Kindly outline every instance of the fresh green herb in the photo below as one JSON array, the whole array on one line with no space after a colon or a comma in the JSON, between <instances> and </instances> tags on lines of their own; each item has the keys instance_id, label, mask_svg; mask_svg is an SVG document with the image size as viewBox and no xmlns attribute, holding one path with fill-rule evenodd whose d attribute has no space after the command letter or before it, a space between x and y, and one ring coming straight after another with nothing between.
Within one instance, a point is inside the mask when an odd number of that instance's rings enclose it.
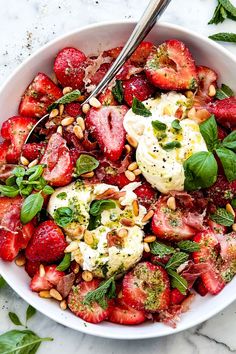
<instances>
[{"instance_id":1,"label":"fresh green herb","mask_svg":"<svg viewBox=\"0 0 236 354\"><path fill-rule=\"evenodd\" d=\"M226 176L228 181L230 182L235 180L236 178L236 153L224 147L220 147L216 149L216 152L221 162Z\"/></svg>"},{"instance_id":2,"label":"fresh green herb","mask_svg":"<svg viewBox=\"0 0 236 354\"><path fill-rule=\"evenodd\" d=\"M207 23L210 24L217 24L221 23L227 18L231 19L235 21L236 19L236 9L229 0L218 0L218 4L215 10L212 19Z\"/></svg>"},{"instance_id":3,"label":"fresh green herb","mask_svg":"<svg viewBox=\"0 0 236 354\"><path fill-rule=\"evenodd\" d=\"M222 146L226 148L231 149L235 151L236 151L236 132L235 130L233 131L226 137L224 139L222 143Z\"/></svg>"},{"instance_id":4,"label":"fresh green herb","mask_svg":"<svg viewBox=\"0 0 236 354\"><path fill-rule=\"evenodd\" d=\"M89 223L88 228L89 231L93 230L100 226L101 224L101 215L95 216L90 215Z\"/></svg>"},{"instance_id":5,"label":"fresh green herb","mask_svg":"<svg viewBox=\"0 0 236 354\"><path fill-rule=\"evenodd\" d=\"M165 267L167 269L171 269L173 270L177 268L183 263L188 260L189 256L189 255L183 252L177 252L171 257Z\"/></svg>"},{"instance_id":6,"label":"fresh green herb","mask_svg":"<svg viewBox=\"0 0 236 354\"><path fill-rule=\"evenodd\" d=\"M166 124L161 122L162 121L156 120L151 122L152 126L155 130L159 130L164 131L167 129L167 125Z\"/></svg>"},{"instance_id":7,"label":"fresh green herb","mask_svg":"<svg viewBox=\"0 0 236 354\"><path fill-rule=\"evenodd\" d=\"M179 148L181 147L181 143L177 141L174 141L167 143L161 147L163 148L163 149L167 151L173 150L175 148Z\"/></svg>"},{"instance_id":8,"label":"fresh green herb","mask_svg":"<svg viewBox=\"0 0 236 354\"><path fill-rule=\"evenodd\" d=\"M0 345L1 353L4 354L11 354L9 353L16 354L35 354L39 347L41 343L42 342L47 341L51 341L54 339L50 338L41 338L33 332L29 330L12 330L0 335Z\"/></svg>"},{"instance_id":9,"label":"fresh green herb","mask_svg":"<svg viewBox=\"0 0 236 354\"><path fill-rule=\"evenodd\" d=\"M53 216L55 221L59 226L64 227L67 225L72 222L73 218L73 211L71 208L67 207L58 207L54 212L54 216Z\"/></svg>"},{"instance_id":10,"label":"fresh green herb","mask_svg":"<svg viewBox=\"0 0 236 354\"><path fill-rule=\"evenodd\" d=\"M184 278L178 274L178 273L171 269L168 269L167 271L170 276L171 284L172 288L177 288L184 296L186 293L187 288L188 290L188 283L185 278Z\"/></svg>"},{"instance_id":11,"label":"fresh green herb","mask_svg":"<svg viewBox=\"0 0 236 354\"><path fill-rule=\"evenodd\" d=\"M58 199L65 200L67 196L67 193L66 192L62 192L56 195L56 196Z\"/></svg>"},{"instance_id":12,"label":"fresh green herb","mask_svg":"<svg viewBox=\"0 0 236 354\"><path fill-rule=\"evenodd\" d=\"M215 97L220 100L222 100L226 98L233 97L234 95L234 93L230 87L224 84L222 84L221 87L216 90L216 94Z\"/></svg>"},{"instance_id":13,"label":"fresh green herb","mask_svg":"<svg viewBox=\"0 0 236 354\"><path fill-rule=\"evenodd\" d=\"M209 38L216 41L231 42L236 43L236 33L231 33L223 32L221 33L217 33L209 36Z\"/></svg>"},{"instance_id":14,"label":"fresh green herb","mask_svg":"<svg viewBox=\"0 0 236 354\"><path fill-rule=\"evenodd\" d=\"M70 253L66 253L64 256L63 260L60 263L57 267L56 269L60 271L64 271L70 267L71 261L71 255Z\"/></svg>"},{"instance_id":15,"label":"fresh green herb","mask_svg":"<svg viewBox=\"0 0 236 354\"><path fill-rule=\"evenodd\" d=\"M16 197L19 193L19 188L16 186L10 186L0 185L0 193L4 196L6 196L12 198Z\"/></svg>"},{"instance_id":16,"label":"fresh green herb","mask_svg":"<svg viewBox=\"0 0 236 354\"><path fill-rule=\"evenodd\" d=\"M185 182L184 186L185 190L190 191L209 187L214 184L217 178L217 174L218 168L217 163L214 157L213 153L209 152L202 151L194 154L187 159L183 164L185 173Z\"/></svg>"},{"instance_id":17,"label":"fresh green herb","mask_svg":"<svg viewBox=\"0 0 236 354\"><path fill-rule=\"evenodd\" d=\"M218 224L225 226L229 226L233 225L234 221L234 216L230 213L225 210L227 209L221 208L217 208L216 212L215 213L210 215L210 218Z\"/></svg>"},{"instance_id":18,"label":"fresh green herb","mask_svg":"<svg viewBox=\"0 0 236 354\"><path fill-rule=\"evenodd\" d=\"M14 186L16 183L16 176L12 175L10 176L9 176L5 182L6 185L9 186Z\"/></svg>"},{"instance_id":19,"label":"fresh green herb","mask_svg":"<svg viewBox=\"0 0 236 354\"><path fill-rule=\"evenodd\" d=\"M233 200L232 198L231 204L233 208L236 208L236 198L234 198Z\"/></svg>"},{"instance_id":20,"label":"fresh green herb","mask_svg":"<svg viewBox=\"0 0 236 354\"><path fill-rule=\"evenodd\" d=\"M47 185L42 189L43 194L50 195L54 193L54 190L51 186Z\"/></svg>"},{"instance_id":21,"label":"fresh green herb","mask_svg":"<svg viewBox=\"0 0 236 354\"><path fill-rule=\"evenodd\" d=\"M30 181L34 181L38 180L41 175L42 175L43 171L43 166L41 165L38 165L34 166L30 168L26 171L26 175L30 176L29 177L28 180Z\"/></svg>"},{"instance_id":22,"label":"fresh green herb","mask_svg":"<svg viewBox=\"0 0 236 354\"><path fill-rule=\"evenodd\" d=\"M5 279L1 276L0 277L0 289L4 287L6 284L6 283Z\"/></svg>"},{"instance_id":23,"label":"fresh green herb","mask_svg":"<svg viewBox=\"0 0 236 354\"><path fill-rule=\"evenodd\" d=\"M233 5L229 0L218 0L219 2L224 8L229 13L233 16L236 17L236 7L234 6Z\"/></svg>"},{"instance_id":24,"label":"fresh green herb","mask_svg":"<svg viewBox=\"0 0 236 354\"><path fill-rule=\"evenodd\" d=\"M103 309L107 308L107 300L105 299L110 299L115 297L116 295L116 288L114 276L107 280L103 281L100 286L96 289L87 293L85 297L83 302L85 305L89 305L94 302L98 303Z\"/></svg>"},{"instance_id":25,"label":"fresh green herb","mask_svg":"<svg viewBox=\"0 0 236 354\"><path fill-rule=\"evenodd\" d=\"M43 189L47 184L46 180L41 176L37 181L35 181L34 185L34 189L39 191Z\"/></svg>"},{"instance_id":26,"label":"fresh green herb","mask_svg":"<svg viewBox=\"0 0 236 354\"><path fill-rule=\"evenodd\" d=\"M116 80L116 84L115 85L112 89L112 93L114 97L117 101L117 102L121 104L123 100L124 96L122 82L121 80Z\"/></svg>"},{"instance_id":27,"label":"fresh green herb","mask_svg":"<svg viewBox=\"0 0 236 354\"><path fill-rule=\"evenodd\" d=\"M22 223L25 224L26 224L31 221L42 208L44 202L44 198L42 197L41 193L36 193L28 196L24 201L21 208L20 218Z\"/></svg>"},{"instance_id":28,"label":"fresh green herb","mask_svg":"<svg viewBox=\"0 0 236 354\"><path fill-rule=\"evenodd\" d=\"M36 309L30 305L27 307L26 316L26 322L33 317L36 313Z\"/></svg>"},{"instance_id":29,"label":"fresh green herb","mask_svg":"<svg viewBox=\"0 0 236 354\"><path fill-rule=\"evenodd\" d=\"M77 100L81 95L81 92L79 90L75 90L71 92L66 94L50 105L47 110L50 111L55 108L60 104L65 104L70 103Z\"/></svg>"},{"instance_id":30,"label":"fresh green herb","mask_svg":"<svg viewBox=\"0 0 236 354\"><path fill-rule=\"evenodd\" d=\"M199 243L198 243L194 241L187 240L185 241L181 241L177 243L178 248L179 248L183 251L191 253L192 252L198 251L200 250L200 246Z\"/></svg>"},{"instance_id":31,"label":"fresh green herb","mask_svg":"<svg viewBox=\"0 0 236 354\"><path fill-rule=\"evenodd\" d=\"M112 200L108 199L106 200L99 200L93 201L90 207L90 209L89 213L94 216L97 216L101 214L103 212L101 211L112 209L116 207L116 203Z\"/></svg>"},{"instance_id":32,"label":"fresh green herb","mask_svg":"<svg viewBox=\"0 0 236 354\"><path fill-rule=\"evenodd\" d=\"M16 313L10 312L9 311L8 315L12 323L18 326L18 325L21 326L22 326L22 324L19 318Z\"/></svg>"},{"instance_id":33,"label":"fresh green herb","mask_svg":"<svg viewBox=\"0 0 236 354\"><path fill-rule=\"evenodd\" d=\"M25 174L26 173L25 168L21 167L22 166L18 166L14 168L12 172L13 175L17 177L23 177Z\"/></svg>"},{"instance_id":34,"label":"fresh green herb","mask_svg":"<svg viewBox=\"0 0 236 354\"><path fill-rule=\"evenodd\" d=\"M173 254L175 251L176 250L172 247L160 242L156 241L150 244L150 249L152 254L157 255L161 257L165 256L166 255Z\"/></svg>"},{"instance_id":35,"label":"fresh green herb","mask_svg":"<svg viewBox=\"0 0 236 354\"><path fill-rule=\"evenodd\" d=\"M83 154L82 153L78 159L77 158L76 165L76 172L79 177L82 174L93 171L95 169L99 166L99 164L98 160L93 157L89 155Z\"/></svg>"},{"instance_id":36,"label":"fresh green herb","mask_svg":"<svg viewBox=\"0 0 236 354\"><path fill-rule=\"evenodd\" d=\"M172 128L178 131L182 129L182 128L178 119L176 119L172 121L171 126Z\"/></svg>"},{"instance_id":37,"label":"fresh green herb","mask_svg":"<svg viewBox=\"0 0 236 354\"><path fill-rule=\"evenodd\" d=\"M140 101L135 97L133 99L132 105L132 109L133 113L134 113L141 116L147 117L152 116L152 114L150 110Z\"/></svg>"},{"instance_id":38,"label":"fresh green herb","mask_svg":"<svg viewBox=\"0 0 236 354\"><path fill-rule=\"evenodd\" d=\"M199 128L200 128L201 135L202 135L207 145L209 151L213 151L219 144L218 135L217 124L214 116L212 115L209 119L200 124Z\"/></svg>"}]
</instances>

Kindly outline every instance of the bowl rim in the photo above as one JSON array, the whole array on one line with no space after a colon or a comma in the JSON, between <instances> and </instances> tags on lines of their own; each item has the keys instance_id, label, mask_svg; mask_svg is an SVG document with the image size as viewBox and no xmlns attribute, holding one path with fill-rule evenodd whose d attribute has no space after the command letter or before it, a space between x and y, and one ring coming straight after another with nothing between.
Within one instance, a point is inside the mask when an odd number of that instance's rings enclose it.
<instances>
[{"instance_id":1,"label":"bowl rim","mask_svg":"<svg viewBox=\"0 0 236 354\"><path fill-rule=\"evenodd\" d=\"M209 319L221 311L236 299L236 294L235 298L231 298L221 303L216 309L212 309L208 312L202 314L198 321L191 320L185 325L181 327L180 326L174 329L170 327L167 333L158 334L158 331L146 331L145 333L129 334L127 330L127 326L122 326L126 329L122 335L120 331L116 332L116 328L108 333L104 331L104 327L98 325L92 326L82 326L79 328L72 324L66 324L67 327L80 332L104 338L128 340L143 339L162 337L178 333L197 325ZM13 71L0 87L0 95L2 94L5 88L11 81L15 75L17 75L26 64L31 61L43 51L57 43L57 42L66 38L77 34L77 33L99 27L115 25L128 24L134 25L138 22L134 20L118 20L116 21L104 21L80 27L57 37L41 47L32 54L13 70ZM154 26L176 30L181 33L187 34L191 37L209 44L212 46L224 55L228 57L236 64L236 59L234 55L222 46L205 36L197 33L184 27L166 22L159 22ZM2 269L0 261L0 272L13 290L25 301L31 305L37 308L37 310L46 316L60 324L65 326L63 318L59 318L54 314L49 313L42 307L40 308L36 306L32 298L26 300L24 294L24 290L18 289L16 283L12 280L7 278L7 273Z\"/></svg>"}]
</instances>

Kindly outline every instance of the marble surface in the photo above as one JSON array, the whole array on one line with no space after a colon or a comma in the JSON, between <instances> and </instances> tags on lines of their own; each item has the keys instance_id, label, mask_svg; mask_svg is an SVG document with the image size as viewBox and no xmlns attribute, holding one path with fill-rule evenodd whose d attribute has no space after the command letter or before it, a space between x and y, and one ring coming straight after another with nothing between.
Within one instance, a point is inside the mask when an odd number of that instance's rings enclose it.
<instances>
[{"instance_id":1,"label":"marble surface","mask_svg":"<svg viewBox=\"0 0 236 354\"><path fill-rule=\"evenodd\" d=\"M0 0L0 31L1 35L0 62L0 81L4 81L16 66L37 49L52 39L64 33L80 26L105 20L138 19L146 5L147 0L55 0L51 1L43 0ZM66 328L50 320L39 313L30 321L29 327L42 336L52 336L55 341L43 344L37 353L41 354L49 353L53 354L64 353L80 353L113 354L130 353L142 354L147 352L151 354L158 353L166 354L179 353L194 354L198 353L221 354L236 352L236 339L235 335L236 317L236 301L233 304L213 318L196 327L184 332L164 338L138 341L125 341L102 339L80 333ZM216 5L216 0L173 0L162 20L178 24L207 36L212 33L225 31L230 32L235 32L235 22L229 21L217 26L208 26L207 23ZM23 319L27 304L21 299L7 286L0 291L0 333L13 328L8 318L8 311L17 312ZM236 55L236 44L223 44L226 48ZM236 5L236 0L232 0L233 4Z\"/></svg>"}]
</instances>

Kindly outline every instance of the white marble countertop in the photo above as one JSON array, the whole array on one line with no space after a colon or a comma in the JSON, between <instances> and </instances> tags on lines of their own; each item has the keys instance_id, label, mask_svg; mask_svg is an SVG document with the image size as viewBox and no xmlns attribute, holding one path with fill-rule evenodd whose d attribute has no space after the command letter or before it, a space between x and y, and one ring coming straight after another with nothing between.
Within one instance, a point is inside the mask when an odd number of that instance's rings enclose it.
<instances>
[{"instance_id":1,"label":"white marble countertop","mask_svg":"<svg viewBox=\"0 0 236 354\"><path fill-rule=\"evenodd\" d=\"M66 32L84 25L105 20L138 19L146 5L147 0L55 0L51 1L43 0L0 0L1 11L0 18L1 45L0 52L0 80L4 81L16 66L29 55L48 41ZM64 327L50 320L39 313L30 321L30 328L42 336L52 336L55 341L43 344L37 353L41 354L49 353L53 354L64 353L78 353L115 354L130 353L142 354L147 353L152 354L156 353L169 354L181 353L185 354L206 353L211 354L236 352L236 339L235 335L236 317L236 301L233 304L213 318L198 326L187 331L163 338L138 341L123 341L103 339L83 334ZM162 20L181 25L185 27L207 36L212 33L225 31L230 32L235 32L236 23L228 20L217 26L208 26L207 23L216 5L216 0L173 0L163 17ZM0 291L0 333L13 328L8 318L8 311L13 311L23 315L27 306L26 302L19 298L10 288L6 287ZM236 44L225 44L226 48L236 55ZM233 4L236 5L236 0L232 0Z\"/></svg>"}]
</instances>

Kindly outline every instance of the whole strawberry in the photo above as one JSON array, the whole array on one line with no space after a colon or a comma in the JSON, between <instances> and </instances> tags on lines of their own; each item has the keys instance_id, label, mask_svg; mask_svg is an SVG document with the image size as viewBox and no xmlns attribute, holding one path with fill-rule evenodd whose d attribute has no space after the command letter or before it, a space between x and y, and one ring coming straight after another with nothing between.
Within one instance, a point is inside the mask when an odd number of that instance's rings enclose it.
<instances>
[{"instance_id":1,"label":"whole strawberry","mask_svg":"<svg viewBox=\"0 0 236 354\"><path fill-rule=\"evenodd\" d=\"M206 194L209 199L214 205L219 206L224 206L228 203L231 202L232 199L236 197L236 181L230 182L228 182L225 176L221 175L219 175L215 184L206 190Z\"/></svg>"},{"instance_id":2,"label":"whole strawberry","mask_svg":"<svg viewBox=\"0 0 236 354\"><path fill-rule=\"evenodd\" d=\"M48 220L40 224L37 228L26 249L26 258L33 262L38 261L48 263L59 261L63 257L64 253L64 249L66 248L67 244L63 233L59 227L52 221Z\"/></svg>"}]
</instances>

